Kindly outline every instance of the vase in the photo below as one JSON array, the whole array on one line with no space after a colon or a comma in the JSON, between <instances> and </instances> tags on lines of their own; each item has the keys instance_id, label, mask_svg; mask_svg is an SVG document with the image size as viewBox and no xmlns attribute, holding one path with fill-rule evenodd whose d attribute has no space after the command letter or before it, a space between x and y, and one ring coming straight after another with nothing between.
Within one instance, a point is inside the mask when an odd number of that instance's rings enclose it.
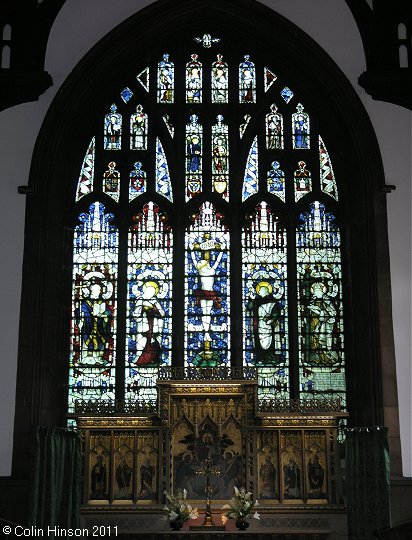
<instances>
[{"instance_id":1,"label":"vase","mask_svg":"<svg viewBox=\"0 0 412 540\"><path fill-rule=\"evenodd\" d=\"M245 519L240 518L236 520L235 524L239 531L240 530L246 530L249 526L249 522Z\"/></svg>"},{"instance_id":2,"label":"vase","mask_svg":"<svg viewBox=\"0 0 412 540\"><path fill-rule=\"evenodd\" d=\"M170 527L174 530L180 530L183 526L183 521L176 519L174 520L170 520Z\"/></svg>"}]
</instances>

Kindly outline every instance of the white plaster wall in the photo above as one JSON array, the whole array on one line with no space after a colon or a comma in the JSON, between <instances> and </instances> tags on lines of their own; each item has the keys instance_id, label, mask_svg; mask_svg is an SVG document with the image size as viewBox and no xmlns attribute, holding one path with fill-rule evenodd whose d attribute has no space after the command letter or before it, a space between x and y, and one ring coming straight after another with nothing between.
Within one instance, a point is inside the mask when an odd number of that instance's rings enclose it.
<instances>
[{"instance_id":1,"label":"white plaster wall","mask_svg":"<svg viewBox=\"0 0 412 540\"><path fill-rule=\"evenodd\" d=\"M0 154L2 190L0 200L0 223L2 263L0 267L0 287L3 304L3 314L0 327L0 341L2 348L0 359L0 393L2 400L0 419L0 476L8 476L11 471L19 313L25 201L23 196L17 194L17 186L27 184L34 144L46 112L54 96L64 80L86 52L109 31L134 13L152 2L148 0L67 0L56 20L49 39L45 68L53 77L54 85L36 102L17 106L0 113ZM378 137L383 159L387 183L397 185L397 190L388 197L388 211L396 356L400 405L401 437L405 476L412 476L411 407L411 169L411 114L406 109L372 100L357 84L357 77L366 69L361 40L356 25L344 0L259 0L264 4L285 16L301 28L324 48L340 67L356 89L370 116Z\"/></svg>"}]
</instances>

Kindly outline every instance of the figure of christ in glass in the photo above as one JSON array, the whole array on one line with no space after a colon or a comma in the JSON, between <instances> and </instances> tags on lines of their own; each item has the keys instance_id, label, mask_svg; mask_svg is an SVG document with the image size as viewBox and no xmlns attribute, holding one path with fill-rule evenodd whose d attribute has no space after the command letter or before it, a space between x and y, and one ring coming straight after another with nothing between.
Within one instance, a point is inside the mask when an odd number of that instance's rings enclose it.
<instances>
[{"instance_id":1,"label":"figure of christ in glass","mask_svg":"<svg viewBox=\"0 0 412 540\"><path fill-rule=\"evenodd\" d=\"M84 400L101 398L104 393L113 398L114 382L114 369L116 333L116 306L118 231L112 224L113 214L104 214L104 206L97 202L91 205L88 213L82 213L79 217L81 224L75 227L74 238L73 263L72 321L71 352L69 390L69 409L73 411L74 399Z\"/></svg>"},{"instance_id":2,"label":"figure of christ in glass","mask_svg":"<svg viewBox=\"0 0 412 540\"><path fill-rule=\"evenodd\" d=\"M185 333L186 365L193 365L203 367L225 365L229 360L229 301L230 295L229 274L229 234L223 222L223 217L210 202L205 202L197 214L192 215L192 222L189 226L186 235L186 276L185 285L187 310L185 319L186 329Z\"/></svg>"}]
</instances>

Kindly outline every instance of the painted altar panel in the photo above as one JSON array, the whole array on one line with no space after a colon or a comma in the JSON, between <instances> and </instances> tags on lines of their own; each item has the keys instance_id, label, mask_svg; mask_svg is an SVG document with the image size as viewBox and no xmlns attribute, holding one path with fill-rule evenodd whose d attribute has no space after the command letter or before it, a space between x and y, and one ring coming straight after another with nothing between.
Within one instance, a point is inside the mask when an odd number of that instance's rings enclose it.
<instances>
[{"instance_id":1,"label":"painted altar panel","mask_svg":"<svg viewBox=\"0 0 412 540\"><path fill-rule=\"evenodd\" d=\"M305 466L307 498L309 502L325 502L328 498L328 464L326 444L326 432L321 430L317 431L305 431L304 438L305 450Z\"/></svg>"},{"instance_id":2,"label":"painted altar panel","mask_svg":"<svg viewBox=\"0 0 412 540\"><path fill-rule=\"evenodd\" d=\"M258 486L258 498L261 504L279 503L279 459L278 436L278 431L269 431L262 431L258 434L257 449L257 464Z\"/></svg>"},{"instance_id":3,"label":"painted altar panel","mask_svg":"<svg viewBox=\"0 0 412 540\"><path fill-rule=\"evenodd\" d=\"M134 432L121 432L114 435L114 500L132 503L133 501L133 485L132 480L134 469Z\"/></svg>"},{"instance_id":4,"label":"painted altar panel","mask_svg":"<svg viewBox=\"0 0 412 540\"><path fill-rule=\"evenodd\" d=\"M158 433L147 431L147 432L137 432L137 456L136 479L136 493L138 502L156 502L158 499L158 487L159 449L158 451L159 440Z\"/></svg>"},{"instance_id":5,"label":"painted altar panel","mask_svg":"<svg viewBox=\"0 0 412 540\"><path fill-rule=\"evenodd\" d=\"M299 430L291 430L289 431L281 431L280 440L280 464L281 480L280 484L281 494L281 499L289 503L303 503L303 477L302 473L303 469L302 434Z\"/></svg>"},{"instance_id":6,"label":"painted altar panel","mask_svg":"<svg viewBox=\"0 0 412 540\"><path fill-rule=\"evenodd\" d=\"M171 438L171 457L173 490L184 489L188 490L188 498L194 500L204 500L206 481L205 477L200 474L208 458L213 467L217 468L220 474L209 479L213 490L211 496L213 500L226 500L232 497L234 492L234 487L244 485L244 438L242 433L243 421L243 396L236 396L225 399L217 398L197 397L193 400L177 397L172 400L171 414L174 419Z\"/></svg>"},{"instance_id":7,"label":"painted altar panel","mask_svg":"<svg viewBox=\"0 0 412 540\"><path fill-rule=\"evenodd\" d=\"M88 468L89 473L88 480L88 499L99 503L104 504L109 502L109 486L111 446L110 434L103 432L95 432L90 437L89 447L90 449L89 453Z\"/></svg>"}]
</instances>

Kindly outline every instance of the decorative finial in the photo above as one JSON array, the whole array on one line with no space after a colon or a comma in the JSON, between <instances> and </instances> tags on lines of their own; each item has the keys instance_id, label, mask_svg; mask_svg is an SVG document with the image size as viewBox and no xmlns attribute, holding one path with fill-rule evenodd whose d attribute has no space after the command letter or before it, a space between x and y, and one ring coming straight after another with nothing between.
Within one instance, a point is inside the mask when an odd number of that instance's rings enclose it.
<instances>
[{"instance_id":1,"label":"decorative finial","mask_svg":"<svg viewBox=\"0 0 412 540\"><path fill-rule=\"evenodd\" d=\"M216 43L220 41L220 38L213 37L213 39L210 34L206 33L202 37L198 37L194 38L194 41L198 43L202 43L202 45L206 48L210 48L212 44L212 43Z\"/></svg>"}]
</instances>

